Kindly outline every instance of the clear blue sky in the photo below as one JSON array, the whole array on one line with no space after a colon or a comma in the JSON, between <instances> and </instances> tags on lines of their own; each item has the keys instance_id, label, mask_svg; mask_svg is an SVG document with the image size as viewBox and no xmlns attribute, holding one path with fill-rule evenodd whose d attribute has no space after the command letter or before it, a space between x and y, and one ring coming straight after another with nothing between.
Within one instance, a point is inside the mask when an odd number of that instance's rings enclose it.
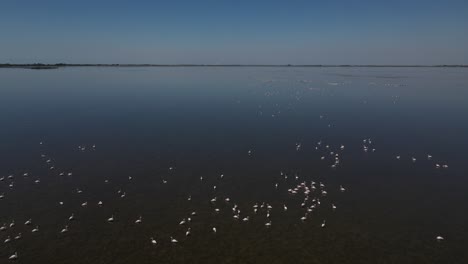
<instances>
[{"instance_id":1,"label":"clear blue sky","mask_svg":"<svg viewBox=\"0 0 468 264\"><path fill-rule=\"evenodd\" d=\"M265 1L245 0L185 1L75 0L71 1L63 0L0 0L0 62L21 63L31 62L104 63L185 63L304 64L468 64L468 0L385 0L375 0Z\"/></svg>"}]
</instances>

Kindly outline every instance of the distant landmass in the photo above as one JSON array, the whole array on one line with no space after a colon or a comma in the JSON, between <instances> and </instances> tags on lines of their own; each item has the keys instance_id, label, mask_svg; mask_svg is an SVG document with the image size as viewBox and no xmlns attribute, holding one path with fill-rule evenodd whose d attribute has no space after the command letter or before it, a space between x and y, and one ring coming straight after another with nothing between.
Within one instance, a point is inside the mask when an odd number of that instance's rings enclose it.
<instances>
[{"instance_id":1,"label":"distant landmass","mask_svg":"<svg viewBox=\"0 0 468 264\"><path fill-rule=\"evenodd\" d=\"M468 65L351 65L336 65L316 64L318 65L308 64L71 64L67 63L47 64L40 63L24 64L14 64L7 63L3 64L0 64L0 68L13 68L36 69L57 69L63 67L461 67L463 68L468 67Z\"/></svg>"}]
</instances>

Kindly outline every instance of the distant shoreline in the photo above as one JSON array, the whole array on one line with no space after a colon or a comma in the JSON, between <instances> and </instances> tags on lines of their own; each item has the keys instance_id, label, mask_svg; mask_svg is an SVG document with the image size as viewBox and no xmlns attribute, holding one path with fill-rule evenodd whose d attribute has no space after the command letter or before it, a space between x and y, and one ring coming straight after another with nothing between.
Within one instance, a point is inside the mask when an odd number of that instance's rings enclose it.
<instances>
[{"instance_id":1,"label":"distant shoreline","mask_svg":"<svg viewBox=\"0 0 468 264\"><path fill-rule=\"evenodd\" d=\"M383 68L446 68L467 68L468 65L320 65L292 64L67 64L63 63L53 64L44 64L40 63L28 64L10 64L0 64L0 68L12 68L35 69L56 69L64 67L318 67L330 68L337 67L360 67Z\"/></svg>"}]
</instances>

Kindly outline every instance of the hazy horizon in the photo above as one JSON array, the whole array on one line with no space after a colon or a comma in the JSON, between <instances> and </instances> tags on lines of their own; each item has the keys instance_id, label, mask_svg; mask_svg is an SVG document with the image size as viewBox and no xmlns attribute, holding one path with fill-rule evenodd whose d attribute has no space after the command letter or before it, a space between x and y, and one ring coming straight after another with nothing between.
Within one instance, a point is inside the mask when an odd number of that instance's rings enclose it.
<instances>
[{"instance_id":1,"label":"hazy horizon","mask_svg":"<svg viewBox=\"0 0 468 264\"><path fill-rule=\"evenodd\" d=\"M153 1L101 1L97 3L86 0L78 2L48 1L1 1L0 6L0 28L2 35L0 46L0 63L61 63L196 64L316 64L331 65L344 64L367 65L415 65L468 64L468 36L466 32L468 21L468 3L463 1L391 1L362 1L350 3L345 1L312 2L308 1L281 2L277 1L239 1L235 3L225 1L183 2L172 3Z\"/></svg>"}]
</instances>

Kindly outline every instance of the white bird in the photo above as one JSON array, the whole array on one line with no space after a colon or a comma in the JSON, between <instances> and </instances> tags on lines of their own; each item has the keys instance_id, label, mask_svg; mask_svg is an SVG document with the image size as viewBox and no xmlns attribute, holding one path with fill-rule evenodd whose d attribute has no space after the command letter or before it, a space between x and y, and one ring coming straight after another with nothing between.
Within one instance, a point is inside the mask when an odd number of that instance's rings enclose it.
<instances>
[{"instance_id":1,"label":"white bird","mask_svg":"<svg viewBox=\"0 0 468 264\"><path fill-rule=\"evenodd\" d=\"M83 202L81 205L82 207L86 207L87 206L87 202Z\"/></svg>"},{"instance_id":2,"label":"white bird","mask_svg":"<svg viewBox=\"0 0 468 264\"><path fill-rule=\"evenodd\" d=\"M102 200L101 202L100 200L98 203L98 206L102 206L103 204Z\"/></svg>"},{"instance_id":3,"label":"white bird","mask_svg":"<svg viewBox=\"0 0 468 264\"><path fill-rule=\"evenodd\" d=\"M326 224L326 220L324 220L321 225L322 228L324 228Z\"/></svg>"},{"instance_id":4,"label":"white bird","mask_svg":"<svg viewBox=\"0 0 468 264\"><path fill-rule=\"evenodd\" d=\"M39 227L37 225L34 229L33 228L31 232L33 232L34 233L39 231Z\"/></svg>"},{"instance_id":5,"label":"white bird","mask_svg":"<svg viewBox=\"0 0 468 264\"><path fill-rule=\"evenodd\" d=\"M440 236L437 236L436 239L438 241L440 241L444 240L444 237Z\"/></svg>"},{"instance_id":6,"label":"white bird","mask_svg":"<svg viewBox=\"0 0 468 264\"><path fill-rule=\"evenodd\" d=\"M249 219L248 215L246 218L245 216L242 220L242 221L247 222Z\"/></svg>"},{"instance_id":7,"label":"white bird","mask_svg":"<svg viewBox=\"0 0 468 264\"><path fill-rule=\"evenodd\" d=\"M332 209L335 210L337 208L333 203L332 205Z\"/></svg>"},{"instance_id":8,"label":"white bird","mask_svg":"<svg viewBox=\"0 0 468 264\"><path fill-rule=\"evenodd\" d=\"M142 216L140 216L135 222L136 224L140 224L142 221Z\"/></svg>"},{"instance_id":9,"label":"white bird","mask_svg":"<svg viewBox=\"0 0 468 264\"><path fill-rule=\"evenodd\" d=\"M64 233L68 232L68 225L66 225L60 232L60 233Z\"/></svg>"},{"instance_id":10,"label":"white bird","mask_svg":"<svg viewBox=\"0 0 468 264\"><path fill-rule=\"evenodd\" d=\"M283 205L283 206L284 211L288 211L286 210L288 209L286 205Z\"/></svg>"},{"instance_id":11,"label":"white bird","mask_svg":"<svg viewBox=\"0 0 468 264\"><path fill-rule=\"evenodd\" d=\"M5 231L7 228L6 224L4 224L0 227L0 231Z\"/></svg>"},{"instance_id":12,"label":"white bird","mask_svg":"<svg viewBox=\"0 0 468 264\"><path fill-rule=\"evenodd\" d=\"M340 185L340 191L343 192L346 190L343 186Z\"/></svg>"},{"instance_id":13,"label":"white bird","mask_svg":"<svg viewBox=\"0 0 468 264\"><path fill-rule=\"evenodd\" d=\"M111 217L106 220L109 222L113 222L114 220L114 216L112 215Z\"/></svg>"},{"instance_id":14,"label":"white bird","mask_svg":"<svg viewBox=\"0 0 468 264\"><path fill-rule=\"evenodd\" d=\"M69 218L68 217L69 221L73 221L75 218L74 219L74 215L73 212Z\"/></svg>"},{"instance_id":15,"label":"white bird","mask_svg":"<svg viewBox=\"0 0 468 264\"><path fill-rule=\"evenodd\" d=\"M152 237L151 236L150 240L152 244L152 245L156 245L157 243L157 241Z\"/></svg>"},{"instance_id":16,"label":"white bird","mask_svg":"<svg viewBox=\"0 0 468 264\"><path fill-rule=\"evenodd\" d=\"M270 227L272 224L270 220L269 222L265 223L266 228L267 227Z\"/></svg>"},{"instance_id":17,"label":"white bird","mask_svg":"<svg viewBox=\"0 0 468 264\"><path fill-rule=\"evenodd\" d=\"M22 235L22 233L18 233L14 238L16 240L17 240L21 239Z\"/></svg>"},{"instance_id":18,"label":"white bird","mask_svg":"<svg viewBox=\"0 0 468 264\"><path fill-rule=\"evenodd\" d=\"M18 259L18 255L16 251L14 254L9 257L9 260L14 260Z\"/></svg>"},{"instance_id":19,"label":"white bird","mask_svg":"<svg viewBox=\"0 0 468 264\"><path fill-rule=\"evenodd\" d=\"M180 221L179 225L184 225L186 222L185 218L181 221Z\"/></svg>"},{"instance_id":20,"label":"white bird","mask_svg":"<svg viewBox=\"0 0 468 264\"><path fill-rule=\"evenodd\" d=\"M9 243L11 240L10 236L8 236L4 241L4 243Z\"/></svg>"},{"instance_id":21,"label":"white bird","mask_svg":"<svg viewBox=\"0 0 468 264\"><path fill-rule=\"evenodd\" d=\"M175 238L174 239L171 235L170 239L171 237L171 242L175 244L175 243L179 243L178 242Z\"/></svg>"},{"instance_id":22,"label":"white bird","mask_svg":"<svg viewBox=\"0 0 468 264\"><path fill-rule=\"evenodd\" d=\"M11 228L15 226L15 222L13 219L9 226Z\"/></svg>"},{"instance_id":23,"label":"white bird","mask_svg":"<svg viewBox=\"0 0 468 264\"><path fill-rule=\"evenodd\" d=\"M32 220L30 219L26 221L25 224L26 225L30 225L32 222Z\"/></svg>"},{"instance_id":24,"label":"white bird","mask_svg":"<svg viewBox=\"0 0 468 264\"><path fill-rule=\"evenodd\" d=\"M213 227L212 229L215 234L216 234L217 230L216 227Z\"/></svg>"},{"instance_id":25,"label":"white bird","mask_svg":"<svg viewBox=\"0 0 468 264\"><path fill-rule=\"evenodd\" d=\"M186 230L186 236L190 236L191 234L191 228L188 228L187 232Z\"/></svg>"}]
</instances>

